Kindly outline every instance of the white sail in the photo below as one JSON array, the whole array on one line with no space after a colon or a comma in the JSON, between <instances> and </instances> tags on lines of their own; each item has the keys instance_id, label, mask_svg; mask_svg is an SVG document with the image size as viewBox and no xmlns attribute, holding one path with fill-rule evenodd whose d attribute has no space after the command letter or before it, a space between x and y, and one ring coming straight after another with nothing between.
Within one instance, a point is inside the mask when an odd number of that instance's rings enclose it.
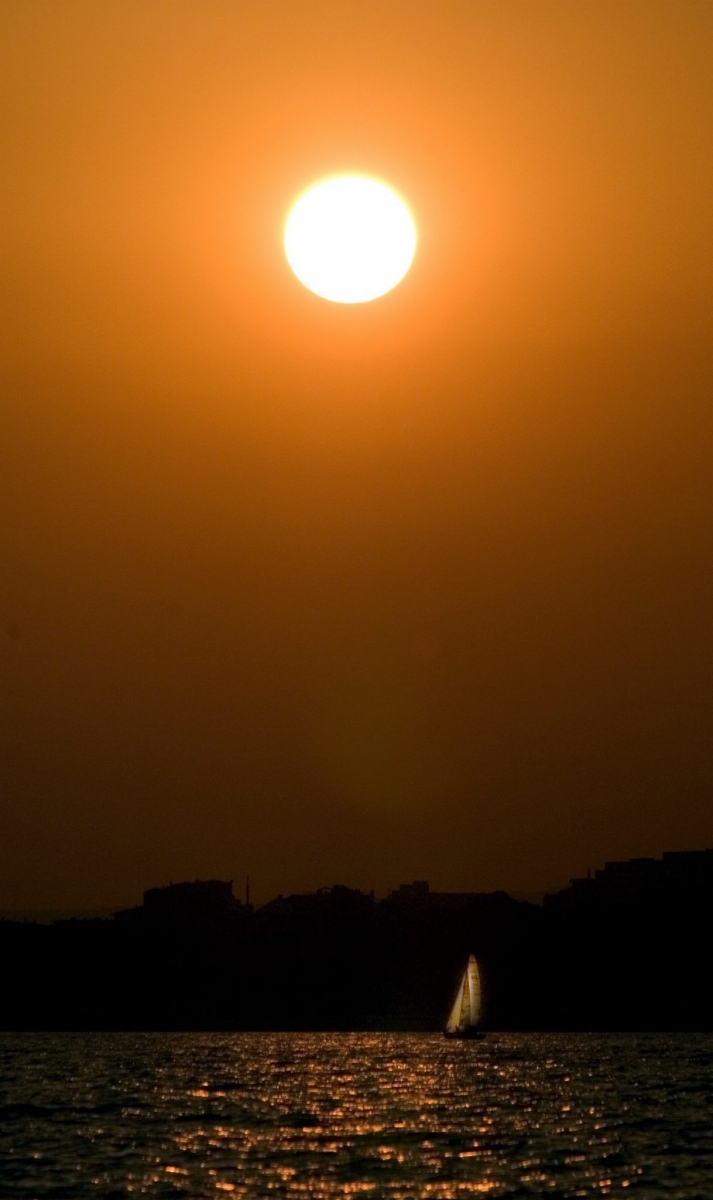
<instances>
[{"instance_id":1,"label":"white sail","mask_svg":"<svg viewBox=\"0 0 713 1200\"><path fill-rule=\"evenodd\" d=\"M448 1032L453 1032L459 1027L464 991L467 979L467 971L461 979L456 998L447 1023L446 1028Z\"/></svg>"},{"instance_id":2,"label":"white sail","mask_svg":"<svg viewBox=\"0 0 713 1200\"><path fill-rule=\"evenodd\" d=\"M482 995L479 969L475 957L471 955L464 973L460 981L459 988L446 1027L446 1032L452 1034L462 1034L465 1029L477 1027L480 1023L482 1015Z\"/></svg>"},{"instance_id":3,"label":"white sail","mask_svg":"<svg viewBox=\"0 0 713 1200\"><path fill-rule=\"evenodd\" d=\"M472 954L469 959L466 973L468 979L470 1002L469 1024L474 1027L480 1023L482 1006L482 996L479 969L475 958Z\"/></svg>"}]
</instances>

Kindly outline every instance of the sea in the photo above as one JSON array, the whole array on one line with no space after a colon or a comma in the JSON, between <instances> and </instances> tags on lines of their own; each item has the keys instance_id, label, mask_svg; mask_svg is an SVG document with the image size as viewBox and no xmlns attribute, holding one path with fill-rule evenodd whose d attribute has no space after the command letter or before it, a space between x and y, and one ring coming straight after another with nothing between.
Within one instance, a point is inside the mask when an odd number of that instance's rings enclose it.
<instances>
[{"instance_id":1,"label":"sea","mask_svg":"<svg viewBox=\"0 0 713 1200\"><path fill-rule=\"evenodd\" d=\"M578 1035L491 1033L479 1041L457 1042L433 1034L181 1033L50 1034L0 1034L0 1197L21 1200L48 1198L126 1200L130 1197L300 1197L449 1198L465 1197L637 1197L713 1200L713 1035Z\"/></svg>"}]
</instances>

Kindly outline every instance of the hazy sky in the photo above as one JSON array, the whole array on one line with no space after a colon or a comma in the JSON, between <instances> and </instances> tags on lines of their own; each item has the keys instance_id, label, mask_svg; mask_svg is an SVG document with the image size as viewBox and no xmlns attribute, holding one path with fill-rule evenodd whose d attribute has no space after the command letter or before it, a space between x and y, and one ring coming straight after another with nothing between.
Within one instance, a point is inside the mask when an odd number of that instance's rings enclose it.
<instances>
[{"instance_id":1,"label":"hazy sky","mask_svg":"<svg viewBox=\"0 0 713 1200\"><path fill-rule=\"evenodd\" d=\"M119 905L170 879L251 876L255 899L336 882L380 890L417 877L441 889L541 888L610 859L713 844L711 681L711 193L713 189L713 6L702 0L490 0L225 0L6 0L0 5L4 118L0 661L2 688L0 908ZM280 237L290 202L312 180L346 169L388 180L409 200L421 238L413 270L392 294L365 306L335 306L307 292L287 269Z\"/></svg>"}]
</instances>

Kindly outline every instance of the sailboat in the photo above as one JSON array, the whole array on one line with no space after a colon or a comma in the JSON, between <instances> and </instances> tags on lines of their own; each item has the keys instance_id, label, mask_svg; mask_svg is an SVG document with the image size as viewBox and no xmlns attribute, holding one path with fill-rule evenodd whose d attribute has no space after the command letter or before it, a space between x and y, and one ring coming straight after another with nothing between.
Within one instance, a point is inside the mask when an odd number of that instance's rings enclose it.
<instances>
[{"instance_id":1,"label":"sailboat","mask_svg":"<svg viewBox=\"0 0 713 1200\"><path fill-rule=\"evenodd\" d=\"M456 998L443 1034L447 1037L460 1038L474 1038L484 1036L478 1027L482 1017L482 998L479 968L475 956L470 955L466 968L461 979Z\"/></svg>"}]
</instances>

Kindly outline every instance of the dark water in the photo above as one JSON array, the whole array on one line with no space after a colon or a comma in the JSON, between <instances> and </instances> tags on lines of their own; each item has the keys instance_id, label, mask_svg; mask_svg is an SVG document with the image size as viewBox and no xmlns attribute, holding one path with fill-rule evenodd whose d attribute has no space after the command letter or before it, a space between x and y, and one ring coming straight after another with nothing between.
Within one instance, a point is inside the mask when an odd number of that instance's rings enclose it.
<instances>
[{"instance_id":1,"label":"dark water","mask_svg":"<svg viewBox=\"0 0 713 1200\"><path fill-rule=\"evenodd\" d=\"M490 1035L479 1043L454 1043L433 1035L188 1034L30 1035L0 1035L0 1195L4 1197L240 1197L434 1197L615 1196L713 1198L713 1036Z\"/></svg>"}]
</instances>

